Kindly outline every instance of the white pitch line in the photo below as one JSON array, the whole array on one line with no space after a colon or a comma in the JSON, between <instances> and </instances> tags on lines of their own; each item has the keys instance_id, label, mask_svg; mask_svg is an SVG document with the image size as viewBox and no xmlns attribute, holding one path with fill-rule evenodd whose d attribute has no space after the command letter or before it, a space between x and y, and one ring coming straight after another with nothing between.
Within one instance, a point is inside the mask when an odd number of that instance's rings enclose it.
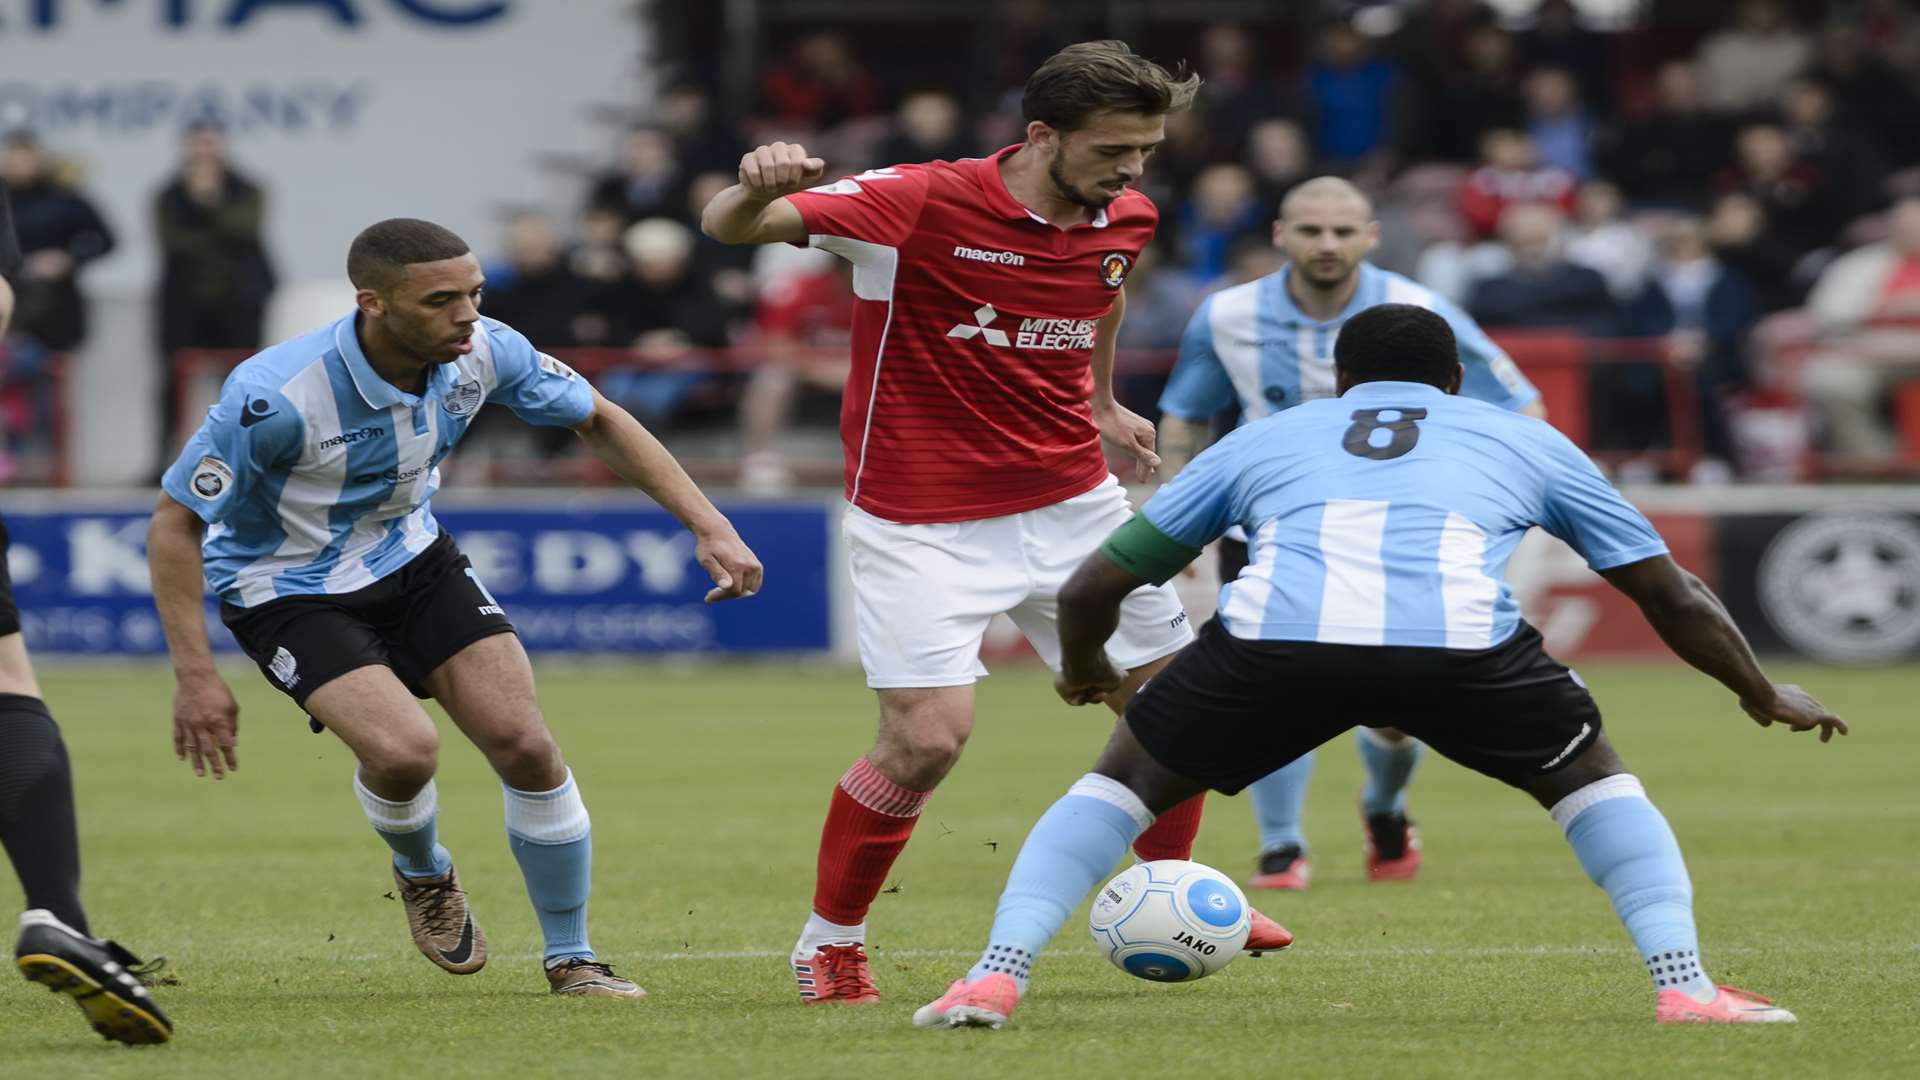
<instances>
[{"instance_id":1,"label":"white pitch line","mask_svg":"<svg viewBox=\"0 0 1920 1080\"><path fill-rule=\"evenodd\" d=\"M1631 957L1630 946L1399 946L1377 947L1320 946L1303 943L1288 953L1339 960L1415 957L1468 958L1610 956ZM1850 954L1885 955L1920 954L1920 942L1909 944L1847 947L1832 945L1721 946L1702 949L1708 957L1747 956L1771 954L1844 956ZM623 956L614 953L608 959L609 963L624 964L688 961L712 962L785 959L791 954L786 950L756 949L744 950L675 951ZM892 959L946 959L977 958L982 950L953 948L875 949L871 957L877 962ZM391 959L401 952L370 954L363 953L317 958L323 961L363 963ZM1049 956L1100 956L1096 949L1079 947L1048 951ZM542 957L531 951L513 954L492 953L490 959L528 962Z\"/></svg>"}]
</instances>

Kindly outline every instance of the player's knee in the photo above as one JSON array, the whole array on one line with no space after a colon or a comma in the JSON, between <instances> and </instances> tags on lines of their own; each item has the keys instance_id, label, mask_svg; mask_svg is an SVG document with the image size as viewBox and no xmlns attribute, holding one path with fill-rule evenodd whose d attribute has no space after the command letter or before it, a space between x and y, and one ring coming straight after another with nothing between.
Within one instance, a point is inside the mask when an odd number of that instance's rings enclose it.
<instances>
[{"instance_id":1,"label":"player's knee","mask_svg":"<svg viewBox=\"0 0 1920 1080\"><path fill-rule=\"evenodd\" d=\"M869 759L885 775L911 790L924 791L934 788L959 759L971 728L972 704L970 696L961 697L939 688L921 691L894 691L882 694L880 732Z\"/></svg>"},{"instance_id":2,"label":"player's knee","mask_svg":"<svg viewBox=\"0 0 1920 1080\"><path fill-rule=\"evenodd\" d=\"M17 698L0 709L0 821L15 821L30 792L52 771L65 767L66 755L57 725L41 703L35 699Z\"/></svg>"},{"instance_id":3,"label":"player's knee","mask_svg":"<svg viewBox=\"0 0 1920 1080\"><path fill-rule=\"evenodd\" d=\"M964 730L942 724L924 724L883 736L873 756L880 759L874 763L883 773L910 790L929 791L939 783L958 761L966 741Z\"/></svg>"},{"instance_id":4,"label":"player's knee","mask_svg":"<svg viewBox=\"0 0 1920 1080\"><path fill-rule=\"evenodd\" d=\"M526 790L544 790L539 781L559 770L560 757L558 747L543 723L532 723L503 733L489 740L484 748L487 758L496 771L509 785Z\"/></svg>"},{"instance_id":5,"label":"player's knee","mask_svg":"<svg viewBox=\"0 0 1920 1080\"><path fill-rule=\"evenodd\" d=\"M1525 788L1543 807L1550 809L1564 798L1596 782L1628 771L1603 733L1572 761L1560 769L1536 779Z\"/></svg>"},{"instance_id":6,"label":"player's knee","mask_svg":"<svg viewBox=\"0 0 1920 1080\"><path fill-rule=\"evenodd\" d=\"M432 780L437 770L438 734L431 726L424 726L418 730L396 733L363 756L361 763L363 770L378 776L389 785L419 790Z\"/></svg>"}]
</instances>

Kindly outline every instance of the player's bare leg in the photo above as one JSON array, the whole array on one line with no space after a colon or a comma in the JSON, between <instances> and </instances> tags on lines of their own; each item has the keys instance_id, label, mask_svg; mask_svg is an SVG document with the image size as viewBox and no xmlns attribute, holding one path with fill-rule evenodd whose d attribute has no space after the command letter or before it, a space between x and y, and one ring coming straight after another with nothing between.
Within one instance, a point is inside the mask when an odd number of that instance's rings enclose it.
<instances>
[{"instance_id":1,"label":"player's bare leg","mask_svg":"<svg viewBox=\"0 0 1920 1080\"><path fill-rule=\"evenodd\" d=\"M1206 795L1203 791L1158 815L1150 826L1137 837L1133 845L1134 853L1145 862L1166 859L1190 859L1194 842L1203 816ZM1287 948L1293 943L1293 934L1282 925L1257 910L1250 910L1252 926L1244 950L1254 956ZM1170 664L1178 653L1173 653L1128 670L1125 681L1104 699L1117 717L1123 716L1127 704L1146 681Z\"/></svg>"},{"instance_id":2,"label":"player's bare leg","mask_svg":"<svg viewBox=\"0 0 1920 1080\"><path fill-rule=\"evenodd\" d=\"M394 852L392 871L416 947L435 965L452 974L470 974L483 968L487 958L486 937L473 919L449 854L437 841L437 791L434 784L440 738L433 722L390 668L374 665L354 669L316 688L305 701L307 712L350 747L359 761L353 788L371 825Z\"/></svg>"},{"instance_id":3,"label":"player's bare leg","mask_svg":"<svg viewBox=\"0 0 1920 1080\"><path fill-rule=\"evenodd\" d=\"M1629 773L1602 732L1570 765L1535 780L1526 790L1549 811L1592 880L1605 890L1656 983L1656 1020L1661 1023L1793 1023L1794 1014L1755 994L1714 984L1704 972L1692 910L1692 886L1678 844L1665 818L1650 802L1640 781Z\"/></svg>"},{"instance_id":4,"label":"player's bare leg","mask_svg":"<svg viewBox=\"0 0 1920 1080\"><path fill-rule=\"evenodd\" d=\"M958 760L974 722L974 686L879 688L880 723L873 749L849 768L836 785L822 833L812 913L790 957L801 999L809 1003L871 1004L879 1000L864 947L866 913L884 885L888 871L907 842L930 794Z\"/></svg>"},{"instance_id":5,"label":"player's bare leg","mask_svg":"<svg viewBox=\"0 0 1920 1080\"><path fill-rule=\"evenodd\" d=\"M587 908L591 878L591 828L583 799L538 706L532 667L518 637L498 632L467 645L424 678L425 689L445 707L457 726L479 748L502 781L507 835L545 939L543 963L553 994L643 998L645 991L598 960L587 938Z\"/></svg>"},{"instance_id":6,"label":"player's bare leg","mask_svg":"<svg viewBox=\"0 0 1920 1080\"><path fill-rule=\"evenodd\" d=\"M39 698L41 691L25 645L24 635L19 633L0 634L0 693L10 693Z\"/></svg>"}]
</instances>

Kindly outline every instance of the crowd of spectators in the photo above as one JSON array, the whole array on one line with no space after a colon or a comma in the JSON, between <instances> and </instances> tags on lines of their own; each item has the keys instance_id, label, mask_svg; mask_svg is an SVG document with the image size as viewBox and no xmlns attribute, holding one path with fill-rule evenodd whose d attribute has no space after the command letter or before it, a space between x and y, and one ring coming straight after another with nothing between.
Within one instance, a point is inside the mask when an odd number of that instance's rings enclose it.
<instances>
[{"instance_id":1,"label":"crowd of spectators","mask_svg":"<svg viewBox=\"0 0 1920 1080\"><path fill-rule=\"evenodd\" d=\"M54 356L76 350L89 334L89 305L80 278L87 265L113 251L116 236L86 192L83 177L72 163L48 153L32 131L13 131L0 138L0 179L10 192L24 264L14 286L18 302L9 335L0 342L0 415L4 415L6 438L0 442L0 484L14 477L16 455L50 458L54 420L62 411L53 398L61 385ZM230 164L222 131L200 124L183 132L179 163L154 194L150 223L162 257L154 313L154 357L168 358L185 349L253 350L261 346L266 307L276 282L262 239L265 199L262 189ZM181 404L173 364L163 362L154 409L161 431L155 462L169 461L177 445Z\"/></svg>"},{"instance_id":2,"label":"crowd of spectators","mask_svg":"<svg viewBox=\"0 0 1920 1080\"><path fill-rule=\"evenodd\" d=\"M1168 351L1207 291L1276 269L1269 228L1281 195L1301 179L1328 172L1350 176L1374 194L1385 231L1374 261L1435 286L1493 329L1570 330L1591 341L1638 338L1639 349L1591 349L1589 440L1632 477L1707 480L1795 476L1809 447L1870 459L1920 454L1891 427L1891 400L1913 371L1899 326L1920 267L1895 204L1920 192L1920 15L1898 0L1834 4L1819 20L1800 23L1776 0L1744 0L1724 26L1691 39L1669 34L1655 54L1584 26L1572 3L1546 0L1524 26L1507 25L1474 0L1432 0L1397 27L1336 21L1311 32L1292 64L1276 61L1255 27L1217 24L1197 32L1186 53L1206 81L1194 110L1169 118L1167 143L1142 185L1163 209L1160 235L1131 280L1123 348ZM841 174L892 163L984 154L1020 139L1016 66L992 73L987 95L930 88L848 32L808 30L778 44L761 80L755 115L719 118L708 86L678 83L611 173L592 184L588 207L617 211L634 232L687 226L747 146L773 138L801 139ZM740 403L749 480L762 487L782 482L777 422L809 388L828 395L845 366L818 359L845 342L844 274L802 252L739 253L695 241L687 261L696 284L652 346L738 345L764 363L712 400ZM1043 55L1085 29L1050 25L1043 5L1017 5L1003 36L1021 54ZM698 380L672 385L645 402L657 416L700 403ZM1134 407L1150 413L1157 380L1138 376L1123 383ZM1842 291L1860 310L1836 317L1807 298ZM1671 455L1680 426L1703 457Z\"/></svg>"},{"instance_id":3,"label":"crowd of spectators","mask_svg":"<svg viewBox=\"0 0 1920 1080\"><path fill-rule=\"evenodd\" d=\"M1920 347L1920 6L1900 0L1837 1L1806 22L1775 0L1743 0L1722 28L1636 39L1590 30L1567 0L1545 0L1523 26L1504 23L1478 0L1436 0L1403 8L1404 22L1335 21L1310 29L1290 53L1267 48L1266 28L1219 24L1146 51L1165 61L1185 54L1205 80L1194 110L1168 118L1167 142L1142 185L1163 211L1160 234L1131 277L1123 349L1169 351L1206 292L1277 270L1269 229L1281 196L1296 182L1328 171L1351 177L1374 196L1384 234L1373 260L1455 298L1489 329L1568 330L1595 341L1629 337L1652 345L1590 369L1591 442L1632 477L1700 480L1792 477L1809 446L1869 462L1919 453ZM1046 4L1011 3L997 40L1003 63L965 93L932 86L848 29L776 33L750 115L723 115L718 87L690 74L664 87L604 173L584 180L578 206L519 214L489 243L487 309L547 347L606 349L605 390L654 425L738 429L745 482L772 491L793 480L782 435L795 412L826 420L841 379L851 306L845 269L818 251L726 248L699 235L698 214L752 144L776 138L804 141L838 176L885 164L985 154L1021 139L1017 88L1028 66L1087 29L1055 23ZM258 243L261 193L227 165L217 132L189 132L179 173L157 197L155 213L167 261L161 348L258 345L259 311L272 278ZM75 272L113 245L97 214L41 166L31 138L9 141L0 168L13 190L30 259L18 334L49 349L71 348L85 331ZM1122 384L1133 408L1150 414L1158 380L1136 374ZM1676 469L1676 425L1693 432L1706 456ZM1675 370L1692 391L1673 400ZM1894 416L1911 414L1904 441Z\"/></svg>"}]
</instances>

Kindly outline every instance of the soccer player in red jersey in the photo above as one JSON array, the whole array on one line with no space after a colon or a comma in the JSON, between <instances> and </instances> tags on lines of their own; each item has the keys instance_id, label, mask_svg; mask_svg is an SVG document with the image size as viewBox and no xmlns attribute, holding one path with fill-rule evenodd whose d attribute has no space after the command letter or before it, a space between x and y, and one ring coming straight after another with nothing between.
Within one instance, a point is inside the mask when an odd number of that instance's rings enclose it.
<instances>
[{"instance_id":1,"label":"soccer player in red jersey","mask_svg":"<svg viewBox=\"0 0 1920 1080\"><path fill-rule=\"evenodd\" d=\"M1163 138L1165 115L1188 106L1200 80L1175 76L1114 40L1071 45L1042 64L1025 87L1026 141L984 158L880 168L824 185L825 164L794 143L764 145L742 158L739 183L716 196L703 211L703 232L726 243L807 243L850 261L857 304L841 424L848 509L844 518L862 662L881 707L876 743L838 780L823 831L812 912L791 957L803 1001L878 1002L864 946L868 910L934 788L954 765L971 730L982 636L993 615L1009 614L1047 663L1058 670L1057 599L1068 574L1132 511L1100 448L1102 436L1126 448L1144 480L1158 464L1151 424L1117 404L1112 393L1113 338L1125 310L1123 282L1158 223L1155 205L1132 187ZM1130 595L1107 651L1126 680L1104 700L1118 713L1136 688L1192 639L1187 617L1173 591L1159 586ZM1142 859L1187 858L1202 812L1198 798L1162 816L1134 845ZM1249 951L1283 948L1292 936L1258 916Z\"/></svg>"}]
</instances>

